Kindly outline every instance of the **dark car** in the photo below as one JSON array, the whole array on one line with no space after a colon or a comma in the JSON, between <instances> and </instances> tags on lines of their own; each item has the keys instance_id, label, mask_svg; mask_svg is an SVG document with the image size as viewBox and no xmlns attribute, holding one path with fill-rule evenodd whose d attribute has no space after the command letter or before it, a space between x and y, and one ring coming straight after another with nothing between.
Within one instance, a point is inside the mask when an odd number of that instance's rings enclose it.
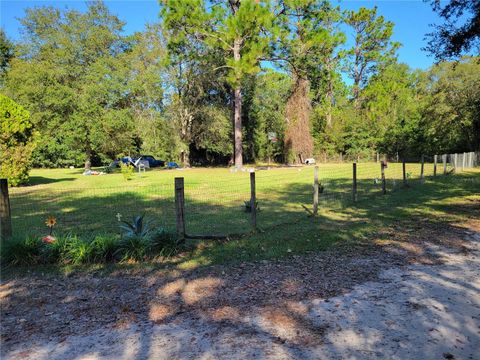
<instances>
[{"instance_id":1,"label":"dark car","mask_svg":"<svg viewBox=\"0 0 480 360\"><path fill-rule=\"evenodd\" d=\"M140 158L140 160L148 161L150 168L155 167L161 167L165 166L165 161L155 159L153 156L149 155L142 155L138 158ZM137 158L133 161L135 162L139 159Z\"/></svg>"}]
</instances>

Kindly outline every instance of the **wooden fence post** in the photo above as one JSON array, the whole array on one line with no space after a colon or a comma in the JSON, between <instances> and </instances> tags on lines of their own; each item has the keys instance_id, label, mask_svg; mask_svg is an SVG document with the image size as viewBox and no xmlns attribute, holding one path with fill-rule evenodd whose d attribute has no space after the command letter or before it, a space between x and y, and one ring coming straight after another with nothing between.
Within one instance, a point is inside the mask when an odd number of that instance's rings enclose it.
<instances>
[{"instance_id":1,"label":"wooden fence post","mask_svg":"<svg viewBox=\"0 0 480 360\"><path fill-rule=\"evenodd\" d=\"M462 158L462 171L464 171L466 166L466 152L464 152Z\"/></svg>"},{"instance_id":2,"label":"wooden fence post","mask_svg":"<svg viewBox=\"0 0 480 360\"><path fill-rule=\"evenodd\" d=\"M256 203L256 189L255 176L255 172L251 172L250 175L251 199L250 197L251 215L251 224L254 229L258 228L257 227L257 223L256 214L257 210Z\"/></svg>"},{"instance_id":3,"label":"wooden fence post","mask_svg":"<svg viewBox=\"0 0 480 360\"><path fill-rule=\"evenodd\" d=\"M175 199L176 221L177 235L179 241L184 242L186 233L185 226L185 212L184 189L184 177L175 177L174 181L175 187Z\"/></svg>"},{"instance_id":4,"label":"wooden fence post","mask_svg":"<svg viewBox=\"0 0 480 360\"><path fill-rule=\"evenodd\" d=\"M12 237L12 232L11 213L10 202L8 188L8 179L0 179L0 239L8 239Z\"/></svg>"},{"instance_id":5,"label":"wooden fence post","mask_svg":"<svg viewBox=\"0 0 480 360\"><path fill-rule=\"evenodd\" d=\"M357 163L354 162L353 165L353 186L352 190L353 194L353 201L356 202L357 200Z\"/></svg>"},{"instance_id":6,"label":"wooden fence post","mask_svg":"<svg viewBox=\"0 0 480 360\"><path fill-rule=\"evenodd\" d=\"M458 158L458 154L456 152L454 155L454 170L455 174L457 172L457 168L458 162L457 163Z\"/></svg>"},{"instance_id":7,"label":"wooden fence post","mask_svg":"<svg viewBox=\"0 0 480 360\"><path fill-rule=\"evenodd\" d=\"M434 178L437 174L437 155L434 155L434 174L433 172Z\"/></svg>"},{"instance_id":8,"label":"wooden fence post","mask_svg":"<svg viewBox=\"0 0 480 360\"><path fill-rule=\"evenodd\" d=\"M443 168L443 174L446 175L447 173L447 156L445 153L443 156L442 154Z\"/></svg>"},{"instance_id":9,"label":"wooden fence post","mask_svg":"<svg viewBox=\"0 0 480 360\"><path fill-rule=\"evenodd\" d=\"M403 184L406 188L407 184L406 167L406 163L404 158L402 161L402 166L403 180Z\"/></svg>"},{"instance_id":10,"label":"wooden fence post","mask_svg":"<svg viewBox=\"0 0 480 360\"><path fill-rule=\"evenodd\" d=\"M421 158L421 172L420 176L422 184L424 181L424 156L422 153Z\"/></svg>"},{"instance_id":11,"label":"wooden fence post","mask_svg":"<svg viewBox=\"0 0 480 360\"><path fill-rule=\"evenodd\" d=\"M381 174L382 190L382 194L386 195L386 187L385 170L385 161L382 160L381 163Z\"/></svg>"},{"instance_id":12,"label":"wooden fence post","mask_svg":"<svg viewBox=\"0 0 480 360\"><path fill-rule=\"evenodd\" d=\"M315 166L314 169L314 176L313 195L313 216L316 216L318 213L319 192L319 185L318 174L319 170L318 166Z\"/></svg>"}]
</instances>

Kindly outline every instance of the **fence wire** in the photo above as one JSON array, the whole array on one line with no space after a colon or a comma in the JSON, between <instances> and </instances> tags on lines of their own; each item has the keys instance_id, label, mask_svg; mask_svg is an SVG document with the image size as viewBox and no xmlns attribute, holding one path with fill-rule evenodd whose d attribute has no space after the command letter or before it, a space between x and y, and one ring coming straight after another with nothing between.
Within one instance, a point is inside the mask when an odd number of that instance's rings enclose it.
<instances>
[{"instance_id":1,"label":"fence wire","mask_svg":"<svg viewBox=\"0 0 480 360\"><path fill-rule=\"evenodd\" d=\"M99 233L119 234L119 221L130 220L135 216L144 214L148 220L158 226L175 229L175 204L174 183L170 182L156 185L86 188L71 188L57 189L47 186L12 188L10 194L13 230L15 235L44 235L47 230L44 222L48 216L55 216L57 220L56 232L71 233L81 236L92 236ZM222 235L247 233L252 230L249 210L251 189L249 171L236 171L232 169L219 178L209 177L198 178L185 171L184 182L186 230L188 234ZM260 168L256 170L256 198L258 203L257 226L263 228L294 222L308 215L306 208L312 210L314 166L280 168ZM353 163L320 163L319 167L319 206L327 208L351 204L353 200L352 183ZM409 159L405 164L406 181L413 184L435 175L440 176L478 166L480 158L478 153L423 156L423 167L421 159ZM357 200L361 201L382 194L381 164L377 162L359 162L357 166ZM388 162L385 167L386 191L399 191L404 183L402 162Z\"/></svg>"}]
</instances>

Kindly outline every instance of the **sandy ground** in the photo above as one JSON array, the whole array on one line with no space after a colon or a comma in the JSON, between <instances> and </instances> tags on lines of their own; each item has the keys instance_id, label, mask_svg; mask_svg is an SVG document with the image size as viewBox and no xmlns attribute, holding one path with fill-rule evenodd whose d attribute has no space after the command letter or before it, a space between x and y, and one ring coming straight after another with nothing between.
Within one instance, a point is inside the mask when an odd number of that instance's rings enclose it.
<instances>
[{"instance_id":1,"label":"sandy ground","mask_svg":"<svg viewBox=\"0 0 480 360\"><path fill-rule=\"evenodd\" d=\"M338 255L333 258L297 257L287 263L293 268L285 270L286 263L264 263L252 268L217 269L213 272L190 275L181 274L155 283L155 275L145 276L141 287L138 279L91 279L90 284L96 288L95 298L86 297L85 279L70 279L69 283L35 280L32 285L25 285L27 279L3 282L1 290L2 310L2 359L237 359L254 358L265 359L480 359L480 233L463 229L455 233L463 239L454 246L447 246L443 241L422 242L422 261L413 261L408 265L400 265L406 258L396 251L370 253ZM113 294L126 297L114 320L103 315L117 303L109 303ZM59 301L32 309L33 304L52 301L42 295L48 291ZM131 284L119 294L119 284ZM301 282L293 276L294 272L307 281ZM340 289L335 297L331 288ZM69 306L80 309L76 314ZM114 293L105 292L110 288L115 289Z\"/></svg>"}]
</instances>

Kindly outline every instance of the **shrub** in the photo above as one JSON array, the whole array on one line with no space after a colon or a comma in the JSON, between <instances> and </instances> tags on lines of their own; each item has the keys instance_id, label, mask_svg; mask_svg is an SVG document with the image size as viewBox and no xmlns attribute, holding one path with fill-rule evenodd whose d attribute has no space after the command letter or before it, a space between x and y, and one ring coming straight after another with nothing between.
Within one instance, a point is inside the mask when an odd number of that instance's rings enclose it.
<instances>
[{"instance_id":1,"label":"shrub","mask_svg":"<svg viewBox=\"0 0 480 360\"><path fill-rule=\"evenodd\" d=\"M116 258L122 261L129 260L135 260L139 261L144 259L147 253L147 249L149 248L149 238L134 235L121 238L118 244L117 249L114 254L115 258Z\"/></svg>"},{"instance_id":2,"label":"shrub","mask_svg":"<svg viewBox=\"0 0 480 360\"><path fill-rule=\"evenodd\" d=\"M106 165L104 166L102 171L107 174L109 174L113 173L114 169L113 167L109 165Z\"/></svg>"},{"instance_id":3,"label":"shrub","mask_svg":"<svg viewBox=\"0 0 480 360\"><path fill-rule=\"evenodd\" d=\"M91 242L77 238L78 237L72 237L69 242L66 243L66 250L63 256L63 262L67 263L76 264L80 264L89 263L92 259L92 249Z\"/></svg>"},{"instance_id":4,"label":"shrub","mask_svg":"<svg viewBox=\"0 0 480 360\"><path fill-rule=\"evenodd\" d=\"M132 165L123 163L121 160L120 163L121 172L125 180L130 180L133 178L135 169L134 168Z\"/></svg>"},{"instance_id":5,"label":"shrub","mask_svg":"<svg viewBox=\"0 0 480 360\"><path fill-rule=\"evenodd\" d=\"M36 133L30 120L29 112L9 98L0 93L0 178L7 178L9 182L13 187L28 182L28 174L30 169L33 151L36 145Z\"/></svg>"},{"instance_id":6,"label":"shrub","mask_svg":"<svg viewBox=\"0 0 480 360\"><path fill-rule=\"evenodd\" d=\"M26 237L28 238L20 239L15 238L8 240L1 241L1 253L2 263L12 265L33 265L42 262L42 249L44 245L39 238Z\"/></svg>"},{"instance_id":7,"label":"shrub","mask_svg":"<svg viewBox=\"0 0 480 360\"><path fill-rule=\"evenodd\" d=\"M64 236L55 237L55 241L49 244L44 244L42 248L42 259L44 263L64 263L68 261L68 257L69 245L72 241L76 241L76 237L69 235Z\"/></svg>"},{"instance_id":8,"label":"shrub","mask_svg":"<svg viewBox=\"0 0 480 360\"><path fill-rule=\"evenodd\" d=\"M116 249L117 251L117 245L118 239L112 236L106 235L97 235L93 240L90 245L91 245L91 261L95 263L110 262L114 260Z\"/></svg>"},{"instance_id":9,"label":"shrub","mask_svg":"<svg viewBox=\"0 0 480 360\"><path fill-rule=\"evenodd\" d=\"M180 249L181 245L178 240L177 234L173 232L167 230L163 228L160 228L153 232L149 236L149 240L148 255L153 256L157 255L164 256L171 256L177 253Z\"/></svg>"},{"instance_id":10,"label":"shrub","mask_svg":"<svg viewBox=\"0 0 480 360\"><path fill-rule=\"evenodd\" d=\"M74 235L57 236L53 242L45 243L39 238L26 238L1 242L1 258L3 264L16 265L57 264L72 264L103 263L117 260L121 261L132 260L140 261L159 256L167 257L176 254L181 249L181 245L178 241L176 234L163 228L154 229L150 227L145 227L142 216L137 216L135 230L127 232L120 238L109 235L97 235L91 240L80 238Z\"/></svg>"}]
</instances>

